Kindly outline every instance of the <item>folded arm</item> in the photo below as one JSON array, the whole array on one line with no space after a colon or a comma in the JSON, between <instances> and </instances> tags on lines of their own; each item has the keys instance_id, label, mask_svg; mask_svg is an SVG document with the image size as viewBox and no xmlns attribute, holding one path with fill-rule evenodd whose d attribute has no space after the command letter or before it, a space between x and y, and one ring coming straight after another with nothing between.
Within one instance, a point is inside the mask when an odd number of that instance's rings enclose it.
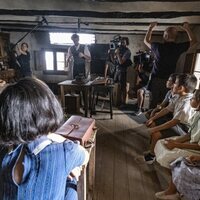
<instances>
[{"instance_id":1,"label":"folded arm","mask_svg":"<svg viewBox=\"0 0 200 200\"><path fill-rule=\"evenodd\" d=\"M160 112L157 113L146 122L146 125L149 126L154 122L152 121L156 121L155 120L160 118L160 117L164 116L170 112L167 108L163 108Z\"/></svg>"},{"instance_id":2,"label":"folded arm","mask_svg":"<svg viewBox=\"0 0 200 200\"><path fill-rule=\"evenodd\" d=\"M155 132L159 132L159 131L168 129L178 124L180 121L176 119L173 119L165 123L154 127L149 129L149 130L151 133Z\"/></svg>"},{"instance_id":3,"label":"folded arm","mask_svg":"<svg viewBox=\"0 0 200 200\"><path fill-rule=\"evenodd\" d=\"M165 146L169 149L171 150L175 148L184 149L199 150L200 150L200 145L197 143L190 143L183 140L182 141L177 139L178 140L166 140L165 142ZM189 141L188 139L187 141ZM186 140L186 137L185 138Z\"/></svg>"}]
</instances>

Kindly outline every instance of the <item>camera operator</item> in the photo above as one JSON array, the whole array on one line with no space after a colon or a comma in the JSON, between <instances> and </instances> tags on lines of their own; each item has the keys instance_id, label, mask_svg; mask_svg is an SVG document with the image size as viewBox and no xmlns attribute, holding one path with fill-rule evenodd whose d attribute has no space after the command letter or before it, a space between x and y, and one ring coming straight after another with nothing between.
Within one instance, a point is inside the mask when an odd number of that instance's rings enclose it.
<instances>
[{"instance_id":1,"label":"camera operator","mask_svg":"<svg viewBox=\"0 0 200 200\"><path fill-rule=\"evenodd\" d=\"M120 85L120 91L121 101L121 105L125 105L126 103L126 95L127 97L126 85L127 77L126 79L127 73L127 69L132 63L131 59L130 61L131 53L131 52L127 46L129 45L129 39L126 37L122 37L120 43L119 47L118 48L117 47L115 51L116 59L115 57L116 63L116 70L114 78L114 81L119 83Z\"/></svg>"}]
</instances>

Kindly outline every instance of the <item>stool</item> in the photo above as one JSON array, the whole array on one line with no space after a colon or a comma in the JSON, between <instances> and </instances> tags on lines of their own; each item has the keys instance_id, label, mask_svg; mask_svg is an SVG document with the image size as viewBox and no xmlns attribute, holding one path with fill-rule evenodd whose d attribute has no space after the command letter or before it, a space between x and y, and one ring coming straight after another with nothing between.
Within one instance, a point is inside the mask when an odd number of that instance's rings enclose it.
<instances>
[{"instance_id":1,"label":"stool","mask_svg":"<svg viewBox=\"0 0 200 200\"><path fill-rule=\"evenodd\" d=\"M79 114L80 112L80 96L77 94L66 94L65 97L65 102L66 112L70 114Z\"/></svg>"},{"instance_id":2,"label":"stool","mask_svg":"<svg viewBox=\"0 0 200 200\"><path fill-rule=\"evenodd\" d=\"M113 101L113 87L115 86L111 85L93 85L92 88L92 93L91 108L90 117L92 117L92 113L93 114L97 112L104 113L110 113L110 117L112 120L113 116L113 111L112 107ZM108 99L104 99L104 103L105 101L109 101L109 107L110 107L109 111L97 110L95 108L96 104L97 105L99 98L99 96L103 95L103 96L107 95L107 93L109 97Z\"/></svg>"}]
</instances>

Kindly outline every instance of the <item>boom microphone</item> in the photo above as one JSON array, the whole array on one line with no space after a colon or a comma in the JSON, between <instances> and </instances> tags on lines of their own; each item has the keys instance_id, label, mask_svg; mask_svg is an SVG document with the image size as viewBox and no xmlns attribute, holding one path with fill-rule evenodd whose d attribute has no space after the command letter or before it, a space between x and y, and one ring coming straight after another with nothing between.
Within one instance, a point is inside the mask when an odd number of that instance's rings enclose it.
<instances>
[{"instance_id":1,"label":"boom microphone","mask_svg":"<svg viewBox=\"0 0 200 200\"><path fill-rule=\"evenodd\" d=\"M47 26L48 24L48 22L44 16L42 16L42 22L46 24Z\"/></svg>"},{"instance_id":2,"label":"boom microphone","mask_svg":"<svg viewBox=\"0 0 200 200\"><path fill-rule=\"evenodd\" d=\"M48 23L45 17L43 16L42 15L42 20L38 22L38 23L35 27L31 28L33 29L28 32L20 39L12 46L12 49L14 49L16 45L24 39L27 35L31 33L39 27L43 25L44 22L47 26L48 24Z\"/></svg>"}]
</instances>

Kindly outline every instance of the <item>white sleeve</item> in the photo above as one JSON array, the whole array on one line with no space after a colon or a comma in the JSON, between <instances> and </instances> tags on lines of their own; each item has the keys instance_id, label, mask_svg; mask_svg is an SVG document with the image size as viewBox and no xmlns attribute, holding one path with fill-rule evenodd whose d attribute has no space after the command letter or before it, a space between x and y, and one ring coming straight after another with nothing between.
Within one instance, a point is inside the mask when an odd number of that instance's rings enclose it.
<instances>
[{"instance_id":1,"label":"white sleeve","mask_svg":"<svg viewBox=\"0 0 200 200\"><path fill-rule=\"evenodd\" d=\"M84 159L83 165L86 165L88 163L89 159L89 155L88 151L84 148L83 147L85 155L85 161Z\"/></svg>"},{"instance_id":2,"label":"white sleeve","mask_svg":"<svg viewBox=\"0 0 200 200\"><path fill-rule=\"evenodd\" d=\"M84 52L85 55L89 57L90 57L91 60L91 55L89 50L87 46L88 45L85 45Z\"/></svg>"},{"instance_id":3,"label":"white sleeve","mask_svg":"<svg viewBox=\"0 0 200 200\"><path fill-rule=\"evenodd\" d=\"M176 99L175 101L171 101L167 107L166 107L170 112L174 112L175 106Z\"/></svg>"},{"instance_id":4,"label":"white sleeve","mask_svg":"<svg viewBox=\"0 0 200 200\"><path fill-rule=\"evenodd\" d=\"M71 47L69 47L68 50L68 57L71 56L72 56L71 49Z\"/></svg>"},{"instance_id":5,"label":"white sleeve","mask_svg":"<svg viewBox=\"0 0 200 200\"><path fill-rule=\"evenodd\" d=\"M194 132L193 130L194 133L191 134L191 138L190 142L193 142L191 143L196 142L200 145L200 129L199 129Z\"/></svg>"},{"instance_id":6,"label":"white sleeve","mask_svg":"<svg viewBox=\"0 0 200 200\"><path fill-rule=\"evenodd\" d=\"M173 117L174 119L178 119L181 123L186 124L190 123L189 122L189 118L190 119L194 112L195 111L191 108L190 103L189 101L186 102L184 101L180 102L179 101L179 105L178 108L174 111L174 115Z\"/></svg>"},{"instance_id":7,"label":"white sleeve","mask_svg":"<svg viewBox=\"0 0 200 200\"><path fill-rule=\"evenodd\" d=\"M200 145L200 117L198 112L200 111L196 111L195 115L192 117L192 120L190 120L191 127L190 132L191 130L191 139L190 141L191 143L196 142Z\"/></svg>"}]
</instances>

